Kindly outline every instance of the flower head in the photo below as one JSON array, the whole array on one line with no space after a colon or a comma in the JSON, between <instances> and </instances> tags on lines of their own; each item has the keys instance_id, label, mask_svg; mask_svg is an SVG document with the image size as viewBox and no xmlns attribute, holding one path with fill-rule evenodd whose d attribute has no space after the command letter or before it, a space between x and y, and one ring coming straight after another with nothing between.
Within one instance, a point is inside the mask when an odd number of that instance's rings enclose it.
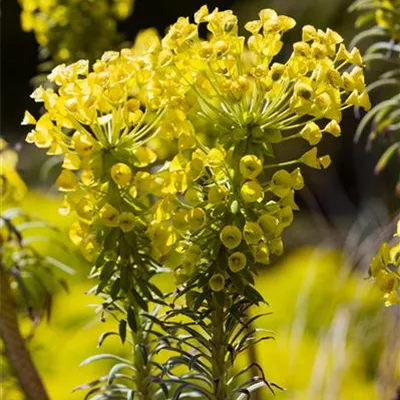
<instances>
[{"instance_id":1,"label":"flower head","mask_svg":"<svg viewBox=\"0 0 400 400\"><path fill-rule=\"evenodd\" d=\"M269 264L272 257L282 254L284 247L282 237L283 231L292 224L297 206L294 193L305 186L301 168L305 166L317 169L326 169L330 163L330 155L320 155L317 147L327 134L339 136L342 111L354 105L369 108L368 96L366 92L360 54L356 49L347 50L340 35L329 29L323 31L310 26L304 27L301 40L294 44L292 52L286 60L277 62L276 58L283 48L283 34L295 26L293 18L279 15L271 9L261 10L258 19L244 25L250 36L247 40L239 34L239 21L232 11L209 10L205 5L194 15L194 24L187 18L179 18L162 39L158 62L168 69L180 86L180 101L164 121L161 134L177 144L177 153L151 180L157 189L152 193L163 198L153 215L173 230L177 238L169 253L161 256L182 265L175 255L182 243L195 244L202 248L202 256L195 275L179 272L181 283L185 274L191 283L197 278L204 290L215 289L200 277L223 273L224 285L235 290L229 274L242 274L243 278L259 264ZM288 160L277 161L276 152L289 140L297 140L302 144L298 153ZM208 30L207 40L198 35L201 24Z\"/></svg>"},{"instance_id":2,"label":"flower head","mask_svg":"<svg viewBox=\"0 0 400 400\"><path fill-rule=\"evenodd\" d=\"M35 126L27 136L27 141L47 150L48 155L63 155L62 170L56 182L60 190L66 193L66 204L63 211L75 210L79 218L90 227L82 232L87 236L105 237L110 228L127 233L141 226L136 223L136 216L145 213L149 203L147 196L154 190L157 182L149 180L144 169L158 160L157 145L152 142L160 132L162 119L166 113L172 94L166 87L164 70L156 65L156 46L146 50L137 48L106 52L90 67L88 61L81 60L69 65L62 64L53 69L48 78L53 84L52 88L39 87L32 94L33 100L44 104L45 113L36 120L29 112L25 113L23 124L31 124Z\"/></svg>"}]
</instances>

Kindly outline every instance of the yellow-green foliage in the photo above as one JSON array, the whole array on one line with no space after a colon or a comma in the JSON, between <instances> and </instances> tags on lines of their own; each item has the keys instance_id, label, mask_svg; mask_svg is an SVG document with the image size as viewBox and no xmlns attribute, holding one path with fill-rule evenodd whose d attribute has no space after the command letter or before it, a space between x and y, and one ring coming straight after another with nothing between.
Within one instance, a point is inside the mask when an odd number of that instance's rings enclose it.
<instances>
[{"instance_id":1,"label":"yellow-green foliage","mask_svg":"<svg viewBox=\"0 0 400 400\"><path fill-rule=\"evenodd\" d=\"M270 305L266 310L274 313L261 320L260 325L278 333L276 342L266 341L257 347L257 356L268 377L288 388L288 392L279 394L280 399L322 399L332 382L337 382L337 399L378 399L376 388L377 367L383 346L383 316L379 296L371 287L371 283L358 275L348 275L337 252L309 248L293 252L278 268L264 270L259 279L257 286ZM112 320L101 323L89 304L98 304L99 299L84 294L93 285L81 273L71 281L69 294L61 292L55 298L52 319L38 328L30 345L36 362L52 399L61 400L81 399L82 393L70 393L73 387L107 373L109 365L100 363L79 367L81 361L94 353L98 337L102 332L115 329L115 324ZM40 212L46 210L48 218L58 223L56 211L58 203L34 193L24 207ZM122 354L129 351L129 346L122 346L118 337L106 340L101 351ZM7 392L8 400L19 400L18 394ZM27 332L31 329L28 320L22 324ZM266 390L262 398L269 398Z\"/></svg>"},{"instance_id":2,"label":"yellow-green foliage","mask_svg":"<svg viewBox=\"0 0 400 400\"><path fill-rule=\"evenodd\" d=\"M363 281L357 276L345 279L342 283L338 273L340 262L339 254L332 251L325 253L312 249L294 251L278 269L267 271L260 277L258 287L270 304L268 311L273 311L273 315L264 318L260 324L265 328L278 332L276 342L267 341L257 347L257 356L268 377L290 389L285 393L280 393L278 397L282 399L318 399L307 394L323 385L321 390L327 390L332 377L339 379L338 399L378 399L376 392L376 369L367 364L376 365L382 348L382 330L378 329L383 317L371 321L371 314L381 312L379 297L370 287L370 282ZM39 327L31 344L34 356L52 398L59 400L81 399L82 392L71 394L72 387L107 373L109 366L101 363L78 367L81 361L94 353L98 337L103 331L115 329L114 322L101 323L87 304L99 302L93 296L87 297L84 293L90 286L90 282L77 282L71 287L70 294L60 294L55 300L53 317L49 324L44 324ZM105 342L102 352L122 353L128 350L128 346L123 347L116 336ZM344 358L338 372L333 369L339 366L342 350ZM334 331L339 343L329 334L329 330ZM269 398L266 390L262 398ZM319 365L317 373L317 358Z\"/></svg>"},{"instance_id":3,"label":"yellow-green foliage","mask_svg":"<svg viewBox=\"0 0 400 400\"><path fill-rule=\"evenodd\" d=\"M257 286L269 303L273 315L262 320L260 326L278 332L276 343L266 342L257 352L260 363L268 377L288 388L287 394L280 394L279 398L296 399L378 399L376 383L377 367L383 346L381 327L384 323L378 295L371 286L370 282L364 280L359 274L349 275L342 264L343 260L338 252L310 248L296 251L287 257L280 267L270 273L265 273L259 278Z\"/></svg>"}]
</instances>

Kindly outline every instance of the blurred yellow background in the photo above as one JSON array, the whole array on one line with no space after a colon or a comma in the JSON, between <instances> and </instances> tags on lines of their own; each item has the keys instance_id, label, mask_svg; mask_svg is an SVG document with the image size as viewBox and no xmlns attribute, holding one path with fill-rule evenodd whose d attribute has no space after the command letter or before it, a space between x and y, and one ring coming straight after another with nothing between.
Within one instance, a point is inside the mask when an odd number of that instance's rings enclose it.
<instances>
[{"instance_id":1,"label":"blurred yellow background","mask_svg":"<svg viewBox=\"0 0 400 400\"><path fill-rule=\"evenodd\" d=\"M388 310L383 307L379 294L375 292L371 281L356 273L351 273L351 267L337 250L321 248L303 248L291 252L277 264L264 270L258 281L258 288L269 303L262 311L274 313L260 319L257 325L276 332L276 340L261 342L257 348L257 360L264 369L267 378L286 388L286 392L278 392L276 398L294 400L375 400L386 399L385 388L389 389L400 377L400 361L399 346L393 348L390 338L396 332L390 331L390 325L395 319L396 308ZM111 352L129 357L128 346L123 346L117 336L109 338L100 349L96 348L98 338L102 332L118 329L113 320L101 321L93 306L100 301L94 296L85 294L94 283L86 278L89 268L75 253L56 255L76 270L76 275L68 277L69 293L60 290L54 299L51 319L40 324L29 343L33 356L52 399L59 400L83 399L83 391L72 392L72 388L108 373L111 364L106 361L78 367L85 358L94 354ZM29 195L24 204L25 209L45 218L65 231L69 222L58 214L59 199L35 193ZM2 384L3 398L9 400L20 400L22 396L7 382ZM31 333L32 327L30 320L22 320L23 331L27 334ZM50 251L51 243L41 244L41 251ZM273 398L266 389L261 395L261 399ZM245 360L241 359L237 368L240 369Z\"/></svg>"}]
</instances>

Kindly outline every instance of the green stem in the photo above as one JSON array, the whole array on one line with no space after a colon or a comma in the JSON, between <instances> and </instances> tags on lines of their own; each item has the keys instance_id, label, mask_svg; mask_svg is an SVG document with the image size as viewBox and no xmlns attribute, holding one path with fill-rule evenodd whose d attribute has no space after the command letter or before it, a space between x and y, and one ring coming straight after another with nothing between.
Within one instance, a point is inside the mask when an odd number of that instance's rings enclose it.
<instances>
[{"instance_id":1,"label":"green stem","mask_svg":"<svg viewBox=\"0 0 400 400\"><path fill-rule=\"evenodd\" d=\"M213 364L212 367L215 388L214 393L216 400L227 400L228 398L227 373L225 360L226 350L224 322L224 308L217 299L214 293L211 307L213 310L211 314L211 340L212 344L211 348Z\"/></svg>"},{"instance_id":2,"label":"green stem","mask_svg":"<svg viewBox=\"0 0 400 400\"><path fill-rule=\"evenodd\" d=\"M249 346L247 351L249 363L253 365L251 372L253 376L257 376L259 375L259 371L257 367L255 366L260 363L258 363L258 359L256 349L254 345L250 345L252 346ZM252 400L261 400L260 394L259 390L257 390L252 393ZM247 321L246 322L246 331L249 332L253 329L253 324L252 324ZM245 319L248 319L248 312L246 312L247 318Z\"/></svg>"},{"instance_id":3,"label":"green stem","mask_svg":"<svg viewBox=\"0 0 400 400\"><path fill-rule=\"evenodd\" d=\"M151 386L151 373L148 361L148 335L144 330L144 326L146 322L140 310L137 306L135 309L136 313L135 314L137 321L137 327L136 332L132 330L131 331L133 346L133 350L134 366L136 370L135 374L136 394L135 398L142 400L153 400Z\"/></svg>"},{"instance_id":4,"label":"green stem","mask_svg":"<svg viewBox=\"0 0 400 400\"><path fill-rule=\"evenodd\" d=\"M0 291L0 336L4 343L7 356L14 371L20 387L24 395L27 400L47 400L49 399L42 381L33 362L20 331L18 321L15 300L10 287L9 274L0 262L0 280L1 284Z\"/></svg>"},{"instance_id":5,"label":"green stem","mask_svg":"<svg viewBox=\"0 0 400 400\"><path fill-rule=\"evenodd\" d=\"M271 164L264 166L264 169L279 168L280 168L293 165L299 163L299 160L292 160L288 161L274 164Z\"/></svg>"}]
</instances>

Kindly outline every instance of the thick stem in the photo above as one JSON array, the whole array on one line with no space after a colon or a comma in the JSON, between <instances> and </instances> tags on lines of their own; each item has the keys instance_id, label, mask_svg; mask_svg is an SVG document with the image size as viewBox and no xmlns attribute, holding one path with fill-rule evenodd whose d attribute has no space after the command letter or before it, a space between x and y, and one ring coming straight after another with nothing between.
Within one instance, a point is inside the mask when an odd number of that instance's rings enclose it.
<instances>
[{"instance_id":1,"label":"thick stem","mask_svg":"<svg viewBox=\"0 0 400 400\"><path fill-rule=\"evenodd\" d=\"M14 370L20 387L24 395L27 400L48 400L49 398L41 379L36 369L19 328L17 316L17 310L14 298L11 291L9 277L7 272L0 262L0 334L5 346L6 353L11 365Z\"/></svg>"},{"instance_id":2,"label":"thick stem","mask_svg":"<svg viewBox=\"0 0 400 400\"><path fill-rule=\"evenodd\" d=\"M214 381L214 392L216 400L228 400L227 373L225 359L227 345L225 341L224 312L223 306L218 302L215 293L213 297L211 319L212 324L211 331L211 338L212 344L211 348L213 364L212 366Z\"/></svg>"},{"instance_id":3,"label":"thick stem","mask_svg":"<svg viewBox=\"0 0 400 400\"><path fill-rule=\"evenodd\" d=\"M151 374L150 367L148 363L148 335L144 331L144 327L146 323L145 319L141 313L140 308L135 308L136 313L137 325L136 332L131 331L133 344L133 351L134 365L136 370L135 375L135 383L137 392L135 398L142 400L152 400L151 379Z\"/></svg>"}]
</instances>

